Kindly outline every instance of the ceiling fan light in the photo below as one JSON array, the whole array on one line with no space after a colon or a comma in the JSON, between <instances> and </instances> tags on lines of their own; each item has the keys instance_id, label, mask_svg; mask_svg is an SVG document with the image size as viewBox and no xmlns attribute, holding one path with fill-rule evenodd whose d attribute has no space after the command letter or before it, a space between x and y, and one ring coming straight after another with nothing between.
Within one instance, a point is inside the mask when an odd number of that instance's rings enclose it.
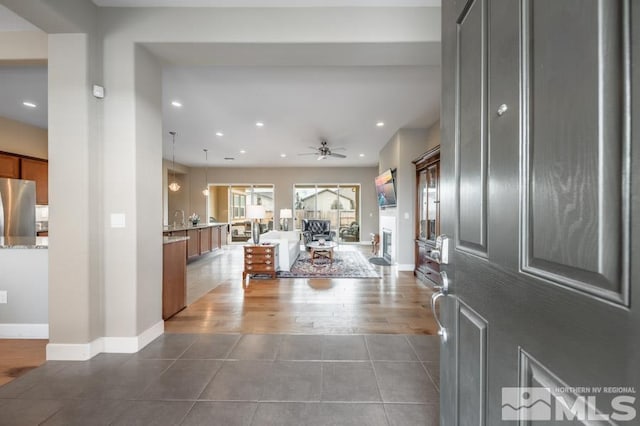
<instances>
[{"instance_id":1,"label":"ceiling fan light","mask_svg":"<svg viewBox=\"0 0 640 426\"><path fill-rule=\"evenodd\" d=\"M326 159L326 156L325 155L321 155L319 156L318 156L317 160L322 160Z\"/></svg>"}]
</instances>

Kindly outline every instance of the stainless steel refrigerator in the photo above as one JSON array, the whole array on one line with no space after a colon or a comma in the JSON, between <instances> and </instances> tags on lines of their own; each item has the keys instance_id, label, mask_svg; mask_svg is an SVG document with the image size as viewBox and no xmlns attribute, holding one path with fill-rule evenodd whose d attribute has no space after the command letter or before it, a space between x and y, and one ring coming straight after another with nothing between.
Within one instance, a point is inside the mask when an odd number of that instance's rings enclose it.
<instances>
[{"instance_id":1,"label":"stainless steel refrigerator","mask_svg":"<svg viewBox=\"0 0 640 426\"><path fill-rule=\"evenodd\" d=\"M32 237L36 237L35 212L35 182L31 181L15 179L0 178L0 236L6 237L25 236Z\"/></svg>"}]
</instances>

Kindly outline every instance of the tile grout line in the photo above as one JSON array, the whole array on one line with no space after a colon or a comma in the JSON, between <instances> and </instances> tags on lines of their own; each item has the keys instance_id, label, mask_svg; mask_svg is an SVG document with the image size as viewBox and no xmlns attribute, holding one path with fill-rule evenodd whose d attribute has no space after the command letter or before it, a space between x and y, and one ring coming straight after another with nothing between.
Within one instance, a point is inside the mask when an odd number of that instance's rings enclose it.
<instances>
[{"instance_id":1,"label":"tile grout line","mask_svg":"<svg viewBox=\"0 0 640 426\"><path fill-rule=\"evenodd\" d=\"M385 402L380 388L379 380L378 376L369 346L366 336L363 337L369 358L369 361L371 365L376 383L376 387L378 391L382 405L383 411L385 414L385 420L388 425L392 425L391 424L387 410L385 406Z\"/></svg>"},{"instance_id":2,"label":"tile grout line","mask_svg":"<svg viewBox=\"0 0 640 426\"><path fill-rule=\"evenodd\" d=\"M195 406L197 402L198 401L193 401L191 406L182 417L179 421L178 424L178 425L182 425Z\"/></svg>"}]
</instances>

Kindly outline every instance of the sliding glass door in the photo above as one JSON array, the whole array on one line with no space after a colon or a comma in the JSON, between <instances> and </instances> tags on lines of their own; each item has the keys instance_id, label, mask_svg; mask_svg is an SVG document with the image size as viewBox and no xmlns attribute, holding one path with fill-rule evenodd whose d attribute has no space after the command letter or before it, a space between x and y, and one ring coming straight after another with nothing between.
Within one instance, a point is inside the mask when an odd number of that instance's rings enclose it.
<instances>
[{"instance_id":1,"label":"sliding glass door","mask_svg":"<svg viewBox=\"0 0 640 426\"><path fill-rule=\"evenodd\" d=\"M298 183L294 187L294 221L296 229L302 229L302 219L318 219L329 220L331 224L331 230L335 232L340 242L360 242L360 185L330 184L307 185Z\"/></svg>"}]
</instances>

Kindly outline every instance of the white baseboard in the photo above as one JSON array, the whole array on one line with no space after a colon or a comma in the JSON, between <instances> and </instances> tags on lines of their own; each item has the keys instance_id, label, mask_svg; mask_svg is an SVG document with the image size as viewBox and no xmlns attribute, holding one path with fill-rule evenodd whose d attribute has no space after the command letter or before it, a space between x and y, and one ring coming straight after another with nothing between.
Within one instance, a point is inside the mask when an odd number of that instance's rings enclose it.
<instances>
[{"instance_id":1,"label":"white baseboard","mask_svg":"<svg viewBox=\"0 0 640 426\"><path fill-rule=\"evenodd\" d=\"M147 345L156 338L164 333L164 321L160 321L139 335L134 337L101 337L89 343L83 344L47 344L47 360L88 360L100 353L136 353Z\"/></svg>"},{"instance_id":2,"label":"white baseboard","mask_svg":"<svg viewBox=\"0 0 640 426\"><path fill-rule=\"evenodd\" d=\"M46 347L46 360L72 361L84 361L92 358L103 351L104 345L102 338L98 338L91 342L84 344L55 344L49 343Z\"/></svg>"},{"instance_id":3,"label":"white baseboard","mask_svg":"<svg viewBox=\"0 0 640 426\"><path fill-rule=\"evenodd\" d=\"M398 264L397 266L397 270L400 271L414 271L414 264Z\"/></svg>"},{"instance_id":4,"label":"white baseboard","mask_svg":"<svg viewBox=\"0 0 640 426\"><path fill-rule=\"evenodd\" d=\"M104 345L104 353L136 353L147 345L156 338L164 333L164 321L161 320L157 323L137 336L133 337L103 337Z\"/></svg>"},{"instance_id":5,"label":"white baseboard","mask_svg":"<svg viewBox=\"0 0 640 426\"><path fill-rule=\"evenodd\" d=\"M49 335L49 324L0 324L0 339L48 339Z\"/></svg>"}]
</instances>

